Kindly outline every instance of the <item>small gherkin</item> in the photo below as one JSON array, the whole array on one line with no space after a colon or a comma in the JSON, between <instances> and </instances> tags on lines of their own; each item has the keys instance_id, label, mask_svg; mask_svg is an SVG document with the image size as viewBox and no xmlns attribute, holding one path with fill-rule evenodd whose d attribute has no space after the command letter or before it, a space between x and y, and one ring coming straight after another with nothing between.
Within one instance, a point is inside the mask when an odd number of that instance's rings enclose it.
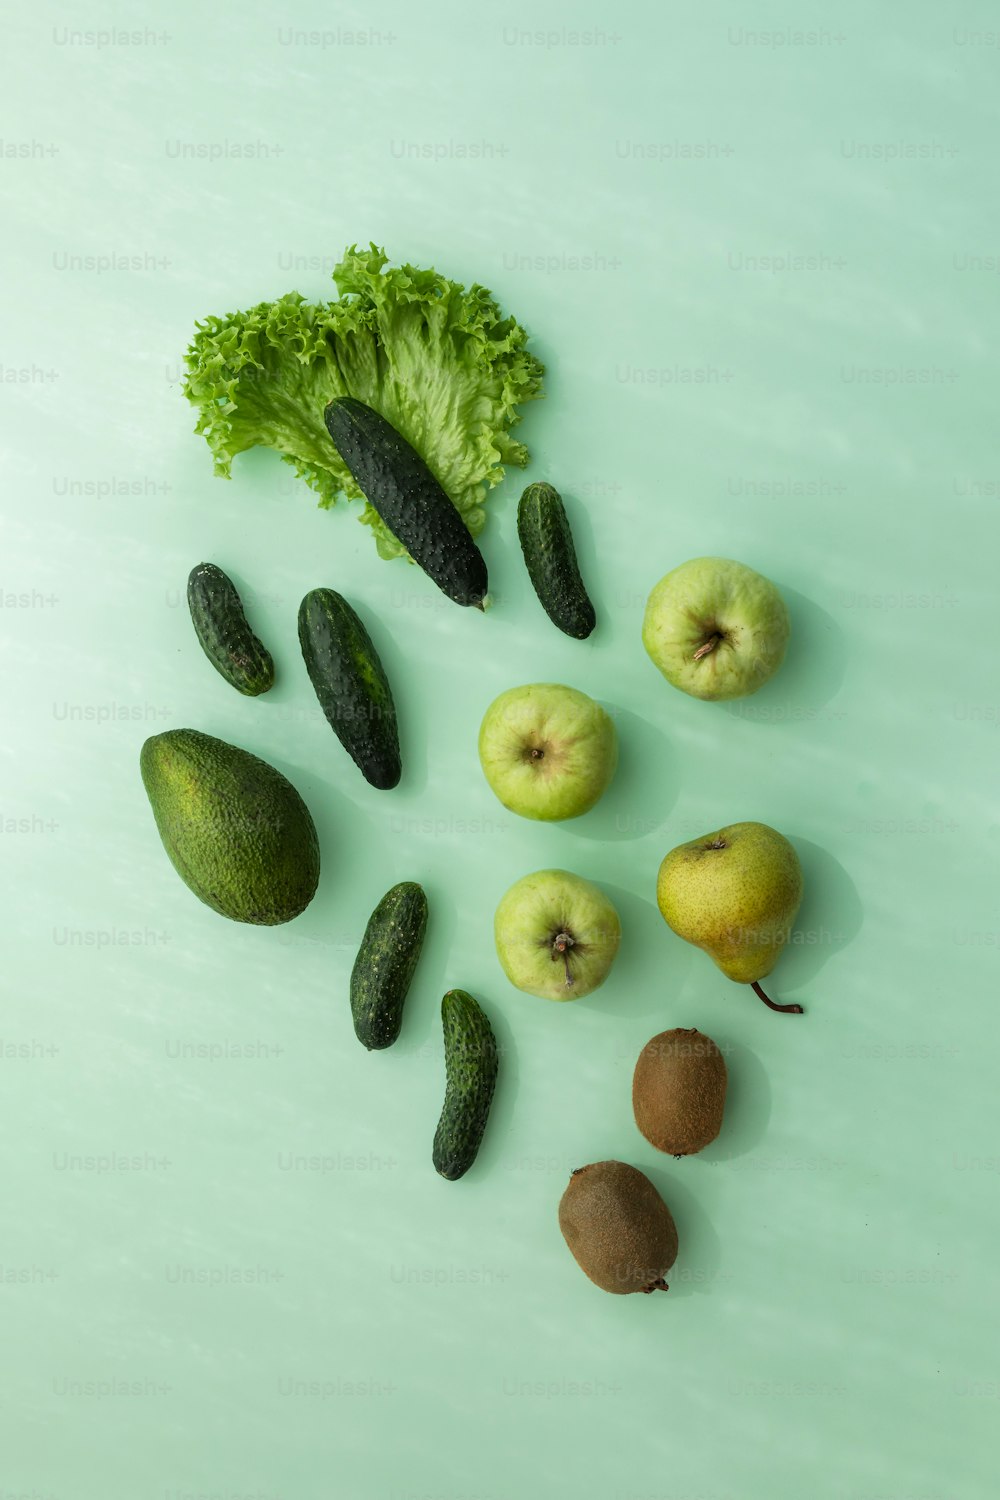
<instances>
[{"instance_id":1,"label":"small gherkin","mask_svg":"<svg viewBox=\"0 0 1000 1500\"><path fill-rule=\"evenodd\" d=\"M423 889L417 882L400 882L387 891L370 916L351 974L350 999L355 1031L359 1041L369 1050L382 1050L395 1043L401 1028L404 1004L423 944L428 914L427 898Z\"/></svg>"},{"instance_id":2,"label":"small gherkin","mask_svg":"<svg viewBox=\"0 0 1000 1500\"><path fill-rule=\"evenodd\" d=\"M536 594L550 620L565 634L576 639L587 639L595 628L596 614L580 573L572 532L561 496L550 483L536 482L526 487L520 499L517 518L518 535L527 571Z\"/></svg>"},{"instance_id":3,"label":"small gherkin","mask_svg":"<svg viewBox=\"0 0 1000 1500\"><path fill-rule=\"evenodd\" d=\"M432 1156L434 1168L445 1180L454 1181L464 1176L476 1159L486 1127L498 1073L498 1048L490 1023L478 1002L467 991L452 989L443 996L441 1007L446 1069L445 1099L433 1142Z\"/></svg>"},{"instance_id":4,"label":"small gherkin","mask_svg":"<svg viewBox=\"0 0 1000 1500\"><path fill-rule=\"evenodd\" d=\"M274 683L274 664L271 655L250 628L238 590L227 574L214 563L200 563L190 571L187 586L187 600L196 635L207 658L226 681L244 695L258 696L268 691Z\"/></svg>"}]
</instances>

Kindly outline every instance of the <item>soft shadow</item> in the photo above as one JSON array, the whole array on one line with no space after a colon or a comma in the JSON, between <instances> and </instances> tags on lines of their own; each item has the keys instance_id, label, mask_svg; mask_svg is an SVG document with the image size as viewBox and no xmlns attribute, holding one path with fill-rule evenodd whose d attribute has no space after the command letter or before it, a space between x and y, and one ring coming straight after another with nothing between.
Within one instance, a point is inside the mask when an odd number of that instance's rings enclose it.
<instances>
[{"instance_id":1,"label":"soft shadow","mask_svg":"<svg viewBox=\"0 0 1000 1500\"><path fill-rule=\"evenodd\" d=\"M676 938L666 926L654 901L600 879L599 884L618 912L622 926L622 940L606 984L573 1004L611 1012L624 1018L662 1020L670 1014L670 1007L680 990L684 973L696 950Z\"/></svg>"},{"instance_id":2,"label":"soft shadow","mask_svg":"<svg viewBox=\"0 0 1000 1500\"><path fill-rule=\"evenodd\" d=\"M647 720L628 710L612 707L611 712L618 732L619 762L611 785L594 809L577 819L566 820L562 825L567 831L585 839L602 842L639 839L662 827L679 797L680 781L676 753L662 731Z\"/></svg>"},{"instance_id":3,"label":"soft shadow","mask_svg":"<svg viewBox=\"0 0 1000 1500\"><path fill-rule=\"evenodd\" d=\"M498 1170L506 1154L510 1135L519 1083L519 1069L512 1029L506 1015L500 1007L486 999L483 1007L487 1014L495 1036L498 1050L498 1070L496 1087L482 1144L476 1159L467 1176L474 1179L485 1178L491 1172Z\"/></svg>"},{"instance_id":4,"label":"soft shadow","mask_svg":"<svg viewBox=\"0 0 1000 1500\"><path fill-rule=\"evenodd\" d=\"M237 589L250 629L261 639L262 643L268 650L272 649L271 643L264 635L268 628L266 621L267 609L269 605L277 605L281 602L260 583L259 578L253 578L247 575L240 569L223 564L215 563L224 570ZM276 670L275 680L277 684L278 674ZM263 695L262 701L266 701L267 695ZM294 607L292 621L295 622Z\"/></svg>"},{"instance_id":5,"label":"soft shadow","mask_svg":"<svg viewBox=\"0 0 1000 1500\"><path fill-rule=\"evenodd\" d=\"M486 993L478 986L469 988L461 973L455 971L453 955L459 908L440 879L420 877L428 899L428 921L425 941L404 1008L402 1029L394 1048L401 1056L428 1060L439 1071L440 1097L443 1102L446 1078L441 1010L441 999L450 988L468 988L485 1012L495 1036L498 1053L497 1083L484 1136L476 1161L462 1180L477 1183L499 1164L507 1148L519 1083L519 1070L512 1028L501 1006L491 993Z\"/></svg>"},{"instance_id":6,"label":"soft shadow","mask_svg":"<svg viewBox=\"0 0 1000 1500\"><path fill-rule=\"evenodd\" d=\"M819 708L836 695L845 680L847 659L847 644L843 628L829 612L796 590L781 586L792 618L792 631L786 660L770 686L783 682L783 690L788 697L808 708Z\"/></svg>"},{"instance_id":7,"label":"soft shadow","mask_svg":"<svg viewBox=\"0 0 1000 1500\"><path fill-rule=\"evenodd\" d=\"M644 1165L640 1168L654 1185L669 1208L677 1226L679 1246L677 1262L666 1277L669 1289L667 1294L650 1294L666 1304L669 1298L711 1293L717 1280L721 1261L721 1241L700 1203L696 1193L680 1180L685 1163L677 1163L677 1171L669 1172L655 1166Z\"/></svg>"},{"instance_id":8,"label":"soft shadow","mask_svg":"<svg viewBox=\"0 0 1000 1500\"><path fill-rule=\"evenodd\" d=\"M276 714L299 724L308 722L309 717L323 719L322 712L308 676L299 645L297 633L298 600L294 597L280 595L258 577L250 576L237 569L226 567L225 571L234 583L241 598L249 627L271 654L274 664L274 683L268 691L253 700L267 714Z\"/></svg>"},{"instance_id":9,"label":"soft shadow","mask_svg":"<svg viewBox=\"0 0 1000 1500\"><path fill-rule=\"evenodd\" d=\"M757 1146L765 1134L771 1115L772 1094L768 1075L758 1056L741 1043L736 1043L717 1033L712 1037L722 1052L726 1062L728 1076L723 1124L718 1138L697 1155L709 1162L723 1161L746 1154Z\"/></svg>"},{"instance_id":10,"label":"soft shadow","mask_svg":"<svg viewBox=\"0 0 1000 1500\"><path fill-rule=\"evenodd\" d=\"M588 640L601 639L607 626L607 619L601 604L600 571L594 540L592 522L586 506L575 498L572 493L566 494L560 491L573 539L582 578L587 592L595 607L596 625Z\"/></svg>"},{"instance_id":11,"label":"soft shadow","mask_svg":"<svg viewBox=\"0 0 1000 1500\"><path fill-rule=\"evenodd\" d=\"M448 989L456 986L450 966L457 923L457 908L446 887L438 879L428 879L416 874L426 893L428 905L427 929L424 943L405 1004L400 1036L394 1045L401 1055L428 1055L441 1058L443 1087L443 1039L441 1017L441 999ZM488 1009L492 1025L492 1007Z\"/></svg>"},{"instance_id":12,"label":"soft shadow","mask_svg":"<svg viewBox=\"0 0 1000 1500\"><path fill-rule=\"evenodd\" d=\"M396 639L373 610L364 605L359 607L351 600L370 635L388 678L397 714L402 774L398 789L402 792L424 792L428 777L428 738L416 730L424 714L417 677L405 653L398 645Z\"/></svg>"},{"instance_id":13,"label":"soft shadow","mask_svg":"<svg viewBox=\"0 0 1000 1500\"><path fill-rule=\"evenodd\" d=\"M774 678L749 700L737 700L727 706L731 712L776 723L801 721L812 717L839 692L845 677L847 661L847 641L842 627L832 615L809 598L782 584L781 591L789 608L791 631L786 658Z\"/></svg>"},{"instance_id":14,"label":"soft shadow","mask_svg":"<svg viewBox=\"0 0 1000 1500\"><path fill-rule=\"evenodd\" d=\"M320 845L321 863L320 882L315 899L296 921L297 929L306 934L314 925L326 933L330 927L330 908L328 903L332 891L341 892L351 887L352 875L345 862L344 851L351 847L352 840L344 835L344 827L354 815L353 804L327 775L318 775L314 769L306 769L285 759L269 755L269 762L289 780L305 801L316 827ZM369 832L366 836L373 846L377 841L375 820L369 820ZM346 763L353 774L360 775L350 758ZM340 752L341 748L336 742L333 748Z\"/></svg>"},{"instance_id":15,"label":"soft shadow","mask_svg":"<svg viewBox=\"0 0 1000 1500\"><path fill-rule=\"evenodd\" d=\"M778 726L821 720L835 721L841 714L825 711L824 706L840 691L846 671L847 649L844 632L832 615L796 591L782 587L792 616L792 630L786 659L774 677L752 696L716 705L731 717L767 726Z\"/></svg>"},{"instance_id":16,"label":"soft shadow","mask_svg":"<svg viewBox=\"0 0 1000 1500\"><path fill-rule=\"evenodd\" d=\"M804 896L789 943L779 960L776 990L783 984L797 988L813 979L830 959L851 943L860 931L863 921L863 907L855 884L843 866L824 848L796 835L790 835L802 863ZM781 993L773 994L765 981L765 987L772 998L781 1001ZM808 1010L808 998L801 997L804 1004Z\"/></svg>"}]
</instances>

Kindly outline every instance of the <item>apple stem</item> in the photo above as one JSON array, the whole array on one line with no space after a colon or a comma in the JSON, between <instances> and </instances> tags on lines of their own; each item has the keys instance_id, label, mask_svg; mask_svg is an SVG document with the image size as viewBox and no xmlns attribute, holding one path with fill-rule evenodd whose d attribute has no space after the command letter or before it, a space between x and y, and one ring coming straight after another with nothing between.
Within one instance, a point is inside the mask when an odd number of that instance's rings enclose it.
<instances>
[{"instance_id":1,"label":"apple stem","mask_svg":"<svg viewBox=\"0 0 1000 1500\"><path fill-rule=\"evenodd\" d=\"M751 987L760 999L773 1011L784 1013L803 1014L803 1007L798 1004L778 1004L771 1000L757 981L751 982Z\"/></svg>"},{"instance_id":2,"label":"apple stem","mask_svg":"<svg viewBox=\"0 0 1000 1500\"><path fill-rule=\"evenodd\" d=\"M536 747L531 749L530 754L530 759L534 761L538 761L544 758L544 750L538 747Z\"/></svg>"},{"instance_id":3,"label":"apple stem","mask_svg":"<svg viewBox=\"0 0 1000 1500\"><path fill-rule=\"evenodd\" d=\"M711 653L722 640L722 635L716 632L695 651L693 658L694 661L698 661Z\"/></svg>"},{"instance_id":4,"label":"apple stem","mask_svg":"<svg viewBox=\"0 0 1000 1500\"><path fill-rule=\"evenodd\" d=\"M562 930L553 937L551 958L554 962L558 956L562 956L566 975L566 987L572 987L574 979L570 972L568 950L574 946L574 938L568 933Z\"/></svg>"}]
</instances>

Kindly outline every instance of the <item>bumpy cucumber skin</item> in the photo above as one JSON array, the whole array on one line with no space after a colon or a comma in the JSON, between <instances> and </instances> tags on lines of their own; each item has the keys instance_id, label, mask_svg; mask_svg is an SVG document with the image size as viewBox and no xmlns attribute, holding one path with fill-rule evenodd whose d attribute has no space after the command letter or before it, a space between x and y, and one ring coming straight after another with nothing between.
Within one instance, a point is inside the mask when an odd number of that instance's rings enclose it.
<instances>
[{"instance_id":1,"label":"bumpy cucumber skin","mask_svg":"<svg viewBox=\"0 0 1000 1500\"><path fill-rule=\"evenodd\" d=\"M596 622L595 611L580 574L572 535L561 497L553 486L543 482L529 485L522 494L518 510L518 534L528 573L535 591L547 615L558 628L573 639L585 639L592 633Z\"/></svg>"},{"instance_id":2,"label":"bumpy cucumber skin","mask_svg":"<svg viewBox=\"0 0 1000 1500\"><path fill-rule=\"evenodd\" d=\"M330 726L371 785L381 790L396 787L402 774L395 707L385 671L363 622L343 597L331 589L319 588L307 593L300 606L298 620L299 641L310 679Z\"/></svg>"},{"instance_id":3,"label":"bumpy cucumber skin","mask_svg":"<svg viewBox=\"0 0 1000 1500\"><path fill-rule=\"evenodd\" d=\"M485 561L456 507L416 451L379 413L352 397L336 398L325 407L324 418L329 434L367 500L410 555L446 595L459 604L481 608L489 587Z\"/></svg>"},{"instance_id":4,"label":"bumpy cucumber skin","mask_svg":"<svg viewBox=\"0 0 1000 1500\"><path fill-rule=\"evenodd\" d=\"M369 1050L385 1049L394 1043L400 1033L404 1003L421 950L426 928L428 909L426 896L421 886L414 882L402 882L390 889L375 908L368 922L352 972L350 990L352 1015L357 1038Z\"/></svg>"},{"instance_id":5,"label":"bumpy cucumber skin","mask_svg":"<svg viewBox=\"0 0 1000 1500\"><path fill-rule=\"evenodd\" d=\"M231 579L214 563L201 563L191 570L187 585L187 600L196 635L206 656L223 678L245 696L257 696L269 690L274 682L273 658L252 631L247 621L239 594Z\"/></svg>"},{"instance_id":6,"label":"bumpy cucumber skin","mask_svg":"<svg viewBox=\"0 0 1000 1500\"><path fill-rule=\"evenodd\" d=\"M474 998L462 990L451 990L443 997L442 1006L446 1069L446 1094L433 1145L433 1164L440 1175L451 1181L459 1179L470 1169L477 1155L485 1129L495 1086L498 1064L496 1041L488 1019Z\"/></svg>"}]
</instances>

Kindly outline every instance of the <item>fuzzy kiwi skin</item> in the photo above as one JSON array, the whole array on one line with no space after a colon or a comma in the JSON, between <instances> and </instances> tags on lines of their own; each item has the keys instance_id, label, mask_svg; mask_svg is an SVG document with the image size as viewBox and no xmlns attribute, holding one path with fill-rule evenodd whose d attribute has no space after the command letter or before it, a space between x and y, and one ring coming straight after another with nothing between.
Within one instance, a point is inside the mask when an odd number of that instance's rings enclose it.
<instances>
[{"instance_id":1,"label":"fuzzy kiwi skin","mask_svg":"<svg viewBox=\"0 0 1000 1500\"><path fill-rule=\"evenodd\" d=\"M612 1294L646 1293L668 1289L665 1277L677 1258L678 1240L676 1227L669 1209L647 1177L635 1167L614 1159L588 1165L573 1172L559 1204L559 1225L567 1244L584 1273L600 1288Z\"/></svg>"},{"instance_id":2,"label":"fuzzy kiwi skin","mask_svg":"<svg viewBox=\"0 0 1000 1500\"><path fill-rule=\"evenodd\" d=\"M696 1029L675 1028L652 1037L639 1054L633 1077L633 1108L637 1126L646 1139L659 1150L677 1157L696 1154L717 1137L722 1125L727 1085L727 1067L716 1042Z\"/></svg>"}]
</instances>

